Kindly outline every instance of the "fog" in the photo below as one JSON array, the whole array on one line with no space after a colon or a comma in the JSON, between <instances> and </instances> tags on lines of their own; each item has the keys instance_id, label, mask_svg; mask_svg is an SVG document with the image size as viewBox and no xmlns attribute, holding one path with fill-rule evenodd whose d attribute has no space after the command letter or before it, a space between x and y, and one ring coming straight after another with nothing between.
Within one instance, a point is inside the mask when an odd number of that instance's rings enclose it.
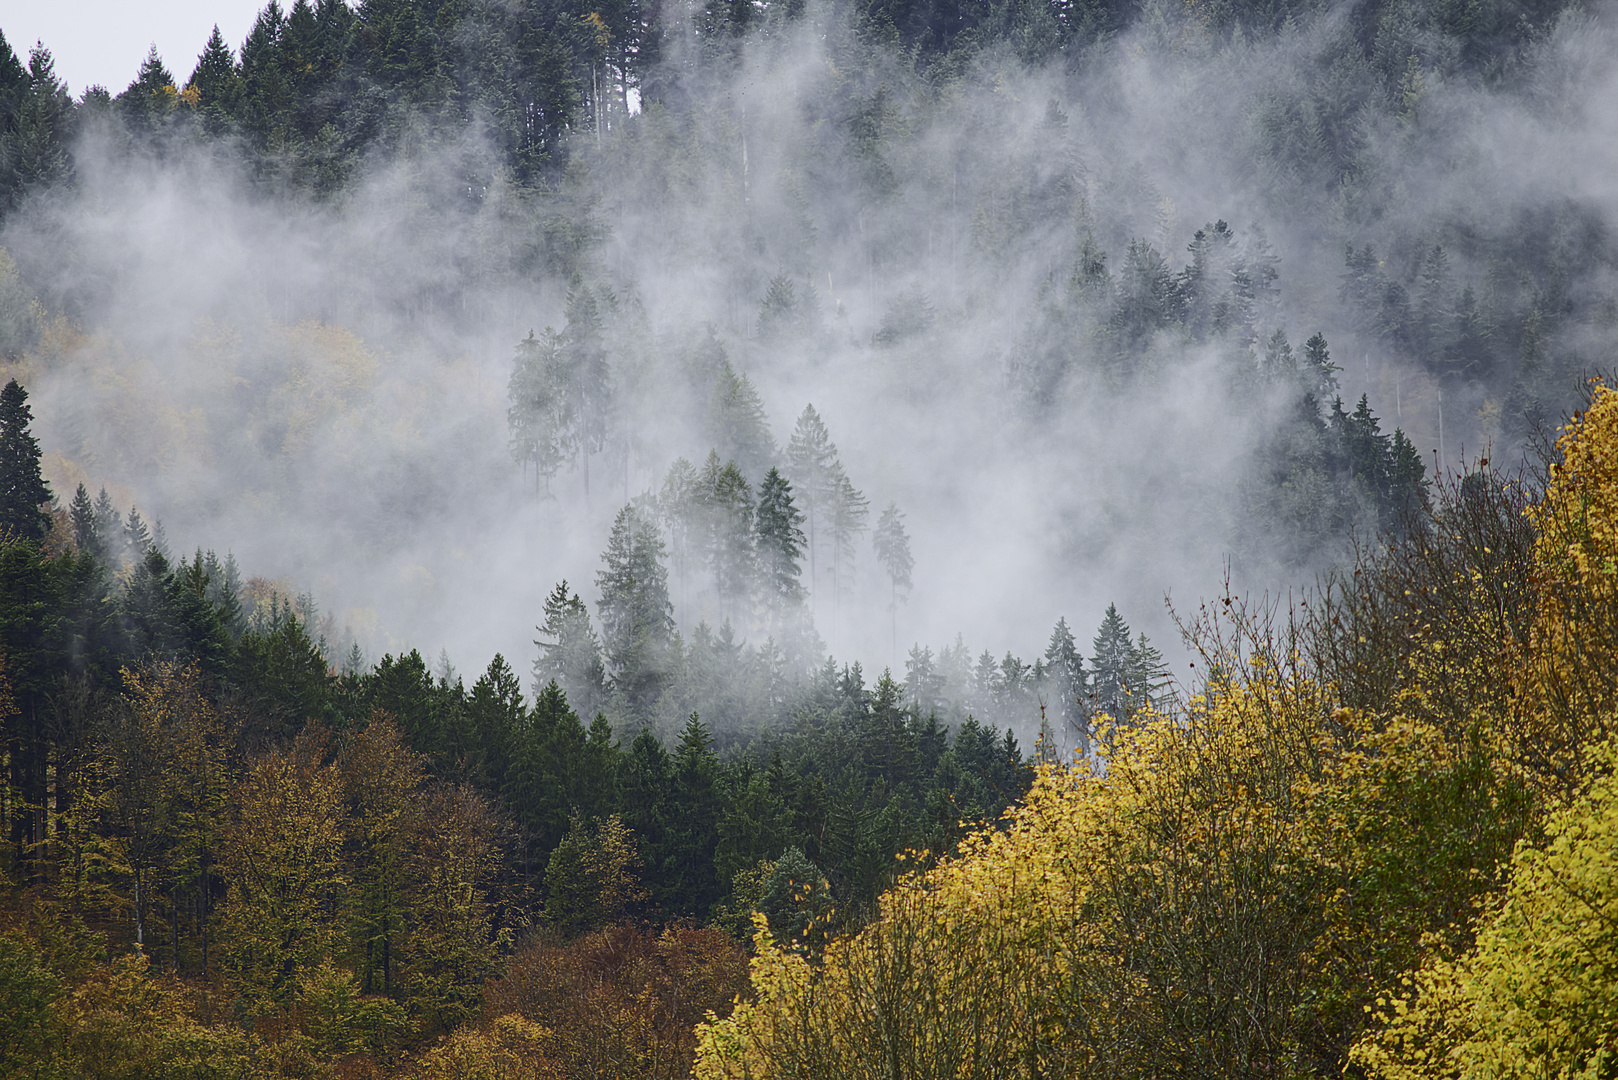
<instances>
[{"instance_id":1,"label":"fog","mask_svg":"<svg viewBox=\"0 0 1618 1080\"><path fill-rule=\"evenodd\" d=\"M1068 64L1030 66L1004 50L980 54L968 76L940 89L890 61L853 74L836 62L847 31L823 9L747 44L727 71L685 66L675 104L621 118L542 196L502 179L474 126L369 164L343 194L324 201L270 192L227 155L183 144L141 154L91 130L77 150L77 184L26 203L0 237L45 312L38 346L11 368L29 387L50 481L65 504L79 481L163 521L173 552L232 551L245 571L313 594L340 633L352 632L371 658L414 647L474 675L497 650L526 672L545 595L564 577L595 608L595 579L614 513L684 456L699 465L716 442L689 358L713 340L760 394L778 448L813 403L875 519L891 500L904 511L916 567L892 645L888 586L864 536L851 586L813 588L815 626L832 655L900 675L911 642L1037 656L1062 615L1085 647L1109 601L1184 667L1166 598L1183 611L1224 587L1277 593L1307 585L1342 549L1287 562L1242 507L1257 451L1280 406L1230 372L1279 328L1296 348L1318 330L1330 341L1346 408L1364 394L1386 430L1401 426L1429 462L1454 470L1480 454L1515 455L1521 438L1501 426L1497 383L1441 378L1369 335L1343 300L1344 245L1374 241L1380 252L1445 241L1454 280L1500 296L1522 286L1488 276L1488 257L1561 206L1589 225L1586 234L1543 241L1592 247L1585 278L1565 284L1571 311L1597 311L1613 293L1608 232L1618 213L1618 51L1608 10L1569 18L1542 39L1528 77L1494 85L1429 76L1406 116L1360 114L1340 133L1318 117L1317 138L1355 140L1354 176L1284 167L1287 110L1330 97L1317 62L1348 18L1344 6L1259 44L1216 43L1165 10ZM1144 238L1178 270L1196 230L1226 220L1244 253L1266 238L1280 276L1255 308L1250 340L1197 341L1160 331L1122 372L1070 334L1060 376L1028 390L1031 347L1059 329L1046 315L1089 239L1118 274L1131 240ZM608 323L620 426L589 472L563 467L544 498L508 451L507 388L517 344L530 332L563 325L569 282L556 265L554 216L573 216L589 201L598 238L573 265L619 303ZM814 296L819 320L772 337L760 328L760 302L778 274ZM1549 345L1567 371L1601 360L1610 323L1563 319ZM880 341L907 303L933 319Z\"/></svg>"}]
</instances>

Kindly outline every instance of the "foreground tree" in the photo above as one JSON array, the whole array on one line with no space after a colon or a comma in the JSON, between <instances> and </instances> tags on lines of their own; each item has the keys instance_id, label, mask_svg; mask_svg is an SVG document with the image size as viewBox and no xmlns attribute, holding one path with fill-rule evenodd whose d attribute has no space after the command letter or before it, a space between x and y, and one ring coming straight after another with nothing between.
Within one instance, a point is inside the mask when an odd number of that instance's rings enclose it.
<instances>
[{"instance_id":1,"label":"foreground tree","mask_svg":"<svg viewBox=\"0 0 1618 1080\"><path fill-rule=\"evenodd\" d=\"M29 430L32 419L27 392L12 378L0 392L0 536L8 535L37 543L43 540L51 529L51 518L47 510L53 496L41 473L41 451L37 440Z\"/></svg>"}]
</instances>

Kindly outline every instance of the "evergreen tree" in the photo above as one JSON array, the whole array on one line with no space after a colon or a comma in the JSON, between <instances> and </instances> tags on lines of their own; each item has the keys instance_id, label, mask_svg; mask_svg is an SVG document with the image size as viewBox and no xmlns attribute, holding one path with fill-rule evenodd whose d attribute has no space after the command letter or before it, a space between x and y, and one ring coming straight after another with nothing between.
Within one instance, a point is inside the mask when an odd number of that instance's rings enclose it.
<instances>
[{"instance_id":1,"label":"evergreen tree","mask_svg":"<svg viewBox=\"0 0 1618 1080\"><path fill-rule=\"evenodd\" d=\"M746 621L750 614L747 603L750 588L755 578L754 509L750 487L734 461L721 466L716 452L710 452L699 483L703 526L702 546L712 579L720 621Z\"/></svg>"},{"instance_id":2,"label":"evergreen tree","mask_svg":"<svg viewBox=\"0 0 1618 1080\"><path fill-rule=\"evenodd\" d=\"M1117 611L1115 604L1109 604L1092 644L1087 710L1090 717L1105 715L1118 724L1127 723L1132 716L1133 706L1131 680L1134 648L1129 628Z\"/></svg>"},{"instance_id":3,"label":"evergreen tree","mask_svg":"<svg viewBox=\"0 0 1618 1080\"><path fill-rule=\"evenodd\" d=\"M759 573L765 605L774 623L779 623L787 612L795 608L802 600L801 564L805 535L802 526L805 519L794 503L791 484L773 466L766 475L760 488L756 516L756 540Z\"/></svg>"},{"instance_id":4,"label":"evergreen tree","mask_svg":"<svg viewBox=\"0 0 1618 1080\"><path fill-rule=\"evenodd\" d=\"M1074 636L1062 616L1053 629L1044 657L1046 675L1055 692L1055 718L1077 738L1080 751L1088 756L1091 748L1089 717L1084 705L1088 692L1088 678Z\"/></svg>"},{"instance_id":5,"label":"evergreen tree","mask_svg":"<svg viewBox=\"0 0 1618 1080\"><path fill-rule=\"evenodd\" d=\"M17 107L14 124L0 135L0 210L15 208L31 192L48 188L70 174L70 163L67 148L73 116L73 106L65 85L55 74L54 62L48 49L38 44L29 51L26 90Z\"/></svg>"},{"instance_id":6,"label":"evergreen tree","mask_svg":"<svg viewBox=\"0 0 1618 1080\"><path fill-rule=\"evenodd\" d=\"M1318 402L1324 402L1334 397L1338 388L1336 373L1342 369L1331 363L1328 344L1322 333L1317 332L1305 342L1303 373L1306 391Z\"/></svg>"},{"instance_id":7,"label":"evergreen tree","mask_svg":"<svg viewBox=\"0 0 1618 1080\"><path fill-rule=\"evenodd\" d=\"M837 455L825 425L812 405L807 405L797 421L787 452L789 477L804 512L809 556L809 587L812 601L818 592L817 553L823 549L821 537L829 527L829 514L836 489Z\"/></svg>"},{"instance_id":8,"label":"evergreen tree","mask_svg":"<svg viewBox=\"0 0 1618 1080\"><path fill-rule=\"evenodd\" d=\"M589 494L589 457L603 448L608 437L611 406L611 374L605 342L602 298L592 289L578 285L569 292L567 300L567 319L561 340L560 358L564 374L563 381L577 435L572 447L578 452L585 494ZM616 299L603 291L607 302L612 303Z\"/></svg>"},{"instance_id":9,"label":"evergreen tree","mask_svg":"<svg viewBox=\"0 0 1618 1080\"><path fill-rule=\"evenodd\" d=\"M152 45L133 82L115 101L135 130L144 132L174 111L179 101L174 78L161 60L154 45Z\"/></svg>"},{"instance_id":10,"label":"evergreen tree","mask_svg":"<svg viewBox=\"0 0 1618 1080\"><path fill-rule=\"evenodd\" d=\"M561 336L548 327L537 340L532 333L518 345L516 358L508 385L508 420L511 454L525 469L533 466L536 492L548 492L551 479L577 448L579 436L574 398L569 389Z\"/></svg>"},{"instance_id":11,"label":"evergreen tree","mask_svg":"<svg viewBox=\"0 0 1618 1080\"><path fill-rule=\"evenodd\" d=\"M231 115L237 106L241 90L241 76L231 50L224 40L217 24L215 24L188 82L188 88L196 91L199 107L218 124Z\"/></svg>"},{"instance_id":12,"label":"evergreen tree","mask_svg":"<svg viewBox=\"0 0 1618 1080\"><path fill-rule=\"evenodd\" d=\"M553 590L544 605L545 622L537 628L542 636L534 643L541 649L533 665L534 692L536 701L545 685L554 681L560 686L575 710L581 715L593 716L605 705L605 673L599 640L591 624L587 607L576 593L569 594L567 582L563 579Z\"/></svg>"},{"instance_id":13,"label":"evergreen tree","mask_svg":"<svg viewBox=\"0 0 1618 1080\"><path fill-rule=\"evenodd\" d=\"M737 375L727 359L721 364L710 410L710 427L716 449L724 460L734 461L749 482L758 482L776 455L776 445L770 431L762 400L746 375Z\"/></svg>"},{"instance_id":14,"label":"evergreen tree","mask_svg":"<svg viewBox=\"0 0 1618 1080\"><path fill-rule=\"evenodd\" d=\"M681 456L671 465L657 498L657 510L659 518L669 534L669 558L674 577L676 610L686 613L681 616L689 620L687 587L693 560L699 547L702 522L699 473L689 460Z\"/></svg>"},{"instance_id":15,"label":"evergreen tree","mask_svg":"<svg viewBox=\"0 0 1618 1080\"><path fill-rule=\"evenodd\" d=\"M126 519L123 534L124 549L128 556L138 564L151 546L151 532L136 508L132 507Z\"/></svg>"},{"instance_id":16,"label":"evergreen tree","mask_svg":"<svg viewBox=\"0 0 1618 1080\"><path fill-rule=\"evenodd\" d=\"M96 517L94 507L83 484L79 483L69 509L69 515L74 532L75 544L80 554L104 561L101 539L96 527Z\"/></svg>"},{"instance_id":17,"label":"evergreen tree","mask_svg":"<svg viewBox=\"0 0 1618 1080\"><path fill-rule=\"evenodd\" d=\"M94 507L95 532L100 541L106 561L115 569L122 559L124 544L124 526L122 514L117 510L104 486L99 492Z\"/></svg>"},{"instance_id":18,"label":"evergreen tree","mask_svg":"<svg viewBox=\"0 0 1618 1080\"><path fill-rule=\"evenodd\" d=\"M896 615L902 589L907 600L911 586L911 574L914 564L909 545L909 540L903 525L903 515L895 503L891 502L882 514L873 536L873 545L879 562L890 581L890 605L892 648L897 653Z\"/></svg>"},{"instance_id":19,"label":"evergreen tree","mask_svg":"<svg viewBox=\"0 0 1618 1080\"><path fill-rule=\"evenodd\" d=\"M27 402L27 392L12 378L0 392L0 537L12 537L40 543L51 530L51 518L47 508L54 498L41 473L41 451L37 440L29 429L33 416Z\"/></svg>"},{"instance_id":20,"label":"evergreen tree","mask_svg":"<svg viewBox=\"0 0 1618 1080\"><path fill-rule=\"evenodd\" d=\"M837 634L840 611L840 598L846 588L852 588L855 574L855 538L865 531L869 508L868 500L855 488L839 463L834 463L826 515L833 556L832 576L833 590L833 638Z\"/></svg>"},{"instance_id":21,"label":"evergreen tree","mask_svg":"<svg viewBox=\"0 0 1618 1080\"><path fill-rule=\"evenodd\" d=\"M621 697L625 719L644 724L652 715L653 706L670 677L673 658L673 610L668 595L663 543L654 522L641 510L632 505L618 511L596 583L601 593L598 608L603 630L603 643L613 690Z\"/></svg>"}]
</instances>

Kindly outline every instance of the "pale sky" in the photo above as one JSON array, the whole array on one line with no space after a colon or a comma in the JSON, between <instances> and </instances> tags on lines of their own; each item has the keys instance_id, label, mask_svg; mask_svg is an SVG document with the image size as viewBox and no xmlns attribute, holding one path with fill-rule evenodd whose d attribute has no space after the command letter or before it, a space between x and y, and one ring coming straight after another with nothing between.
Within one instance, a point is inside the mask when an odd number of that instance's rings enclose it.
<instances>
[{"instance_id":1,"label":"pale sky","mask_svg":"<svg viewBox=\"0 0 1618 1080\"><path fill-rule=\"evenodd\" d=\"M65 80L73 97L78 98L89 85L100 84L116 95L131 83L152 44L177 81L184 81L192 71L215 22L233 50L238 50L265 0L0 0L0 30L23 64L33 43L40 40L52 53L57 74Z\"/></svg>"}]
</instances>

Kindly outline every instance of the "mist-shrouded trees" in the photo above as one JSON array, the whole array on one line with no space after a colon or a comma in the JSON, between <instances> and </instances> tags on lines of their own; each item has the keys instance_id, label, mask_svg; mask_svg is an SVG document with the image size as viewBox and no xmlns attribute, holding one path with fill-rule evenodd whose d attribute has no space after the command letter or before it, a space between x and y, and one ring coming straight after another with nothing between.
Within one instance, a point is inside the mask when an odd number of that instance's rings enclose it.
<instances>
[{"instance_id":1,"label":"mist-shrouded trees","mask_svg":"<svg viewBox=\"0 0 1618 1080\"><path fill-rule=\"evenodd\" d=\"M664 545L658 527L646 512L632 505L618 511L596 581L601 596L597 606L602 626L602 641L611 688L622 701L625 716L643 722L649 719L654 705L669 676L674 628L672 604L669 599Z\"/></svg>"},{"instance_id":2,"label":"mist-shrouded trees","mask_svg":"<svg viewBox=\"0 0 1618 1080\"><path fill-rule=\"evenodd\" d=\"M544 622L537 628L542 636L535 642L540 651L533 665L533 692L536 699L548 683L557 682L572 706L582 716L592 716L605 705L606 681L600 642L590 620L588 608L577 593L570 593L565 580L558 583L546 600L544 607Z\"/></svg>"},{"instance_id":3,"label":"mist-shrouded trees","mask_svg":"<svg viewBox=\"0 0 1618 1080\"><path fill-rule=\"evenodd\" d=\"M818 594L820 561L825 557L825 538L829 533L833 501L839 471L836 449L822 420L812 405L806 405L796 424L787 449L788 474L805 518L809 563L809 589L812 602Z\"/></svg>"},{"instance_id":4,"label":"mist-shrouded trees","mask_svg":"<svg viewBox=\"0 0 1618 1080\"><path fill-rule=\"evenodd\" d=\"M1086 701L1089 695L1089 677L1075 639L1065 617L1061 617L1053 629L1044 656L1044 673L1050 687L1053 719L1074 736L1081 753L1088 754L1091 748L1091 730Z\"/></svg>"},{"instance_id":5,"label":"mist-shrouded trees","mask_svg":"<svg viewBox=\"0 0 1618 1080\"><path fill-rule=\"evenodd\" d=\"M903 515L896 503L890 502L883 512L873 535L873 545L878 561L889 580L890 630L893 650L897 653L897 611L903 590L904 598L908 599L914 562L910 549L909 538L903 524Z\"/></svg>"},{"instance_id":6,"label":"mist-shrouded trees","mask_svg":"<svg viewBox=\"0 0 1618 1080\"><path fill-rule=\"evenodd\" d=\"M508 386L509 409L507 413L511 453L524 469L533 468L536 491L548 490L550 481L572 454L576 441L574 402L569 390L561 336L548 327L538 339L532 333L518 345L517 356Z\"/></svg>"},{"instance_id":7,"label":"mist-shrouded trees","mask_svg":"<svg viewBox=\"0 0 1618 1080\"><path fill-rule=\"evenodd\" d=\"M1128 724L1138 714L1151 707L1164 686L1167 674L1161 653L1149 644L1143 633L1131 641L1129 628L1113 604L1109 604L1092 644L1093 654L1088 675L1088 693L1084 703L1092 726L1095 717L1106 716L1115 724Z\"/></svg>"},{"instance_id":8,"label":"mist-shrouded trees","mask_svg":"<svg viewBox=\"0 0 1618 1080\"><path fill-rule=\"evenodd\" d=\"M794 502L791 485L776 467L771 466L760 485L756 510L757 563L763 603L772 628L782 626L802 601L801 564L806 537L802 527L806 519Z\"/></svg>"}]
</instances>

